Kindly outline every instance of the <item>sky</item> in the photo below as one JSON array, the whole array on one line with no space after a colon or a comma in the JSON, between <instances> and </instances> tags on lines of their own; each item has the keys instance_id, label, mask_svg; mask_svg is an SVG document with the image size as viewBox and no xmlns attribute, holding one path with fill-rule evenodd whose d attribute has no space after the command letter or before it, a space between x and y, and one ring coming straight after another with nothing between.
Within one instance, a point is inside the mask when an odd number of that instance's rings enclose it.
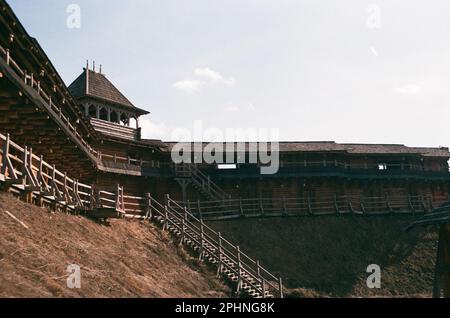
<instances>
[{"instance_id":1,"label":"sky","mask_svg":"<svg viewBox=\"0 0 450 318\"><path fill-rule=\"evenodd\" d=\"M201 120L204 127L217 129L242 128L277 129L281 141L332 141L350 143L393 143L411 146L450 146L450 0L397 0L375 1L353 0L332 1L322 0L84 0L7 0L31 36L35 36L68 86L80 74L88 59L102 65L102 71L136 106L152 112L141 121L144 137L171 140L175 128L193 129L195 121ZM80 28L68 27L67 21L73 12L66 12L70 4L76 4L80 10Z\"/></svg>"}]
</instances>

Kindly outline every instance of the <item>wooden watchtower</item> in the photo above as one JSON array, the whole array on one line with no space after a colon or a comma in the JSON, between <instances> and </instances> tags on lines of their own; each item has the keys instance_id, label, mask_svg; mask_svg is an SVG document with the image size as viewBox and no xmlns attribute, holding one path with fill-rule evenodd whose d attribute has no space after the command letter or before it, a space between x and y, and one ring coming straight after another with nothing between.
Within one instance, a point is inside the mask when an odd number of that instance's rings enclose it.
<instances>
[{"instance_id":1,"label":"wooden watchtower","mask_svg":"<svg viewBox=\"0 0 450 318\"><path fill-rule=\"evenodd\" d=\"M90 121L96 131L106 135L122 139L137 140L141 140L141 130L139 124L139 117L150 113L148 111L135 107L106 77L101 71L101 67L97 73L94 63L93 69L90 69L88 63L82 73L69 87L69 91L77 101L82 111Z\"/></svg>"}]
</instances>

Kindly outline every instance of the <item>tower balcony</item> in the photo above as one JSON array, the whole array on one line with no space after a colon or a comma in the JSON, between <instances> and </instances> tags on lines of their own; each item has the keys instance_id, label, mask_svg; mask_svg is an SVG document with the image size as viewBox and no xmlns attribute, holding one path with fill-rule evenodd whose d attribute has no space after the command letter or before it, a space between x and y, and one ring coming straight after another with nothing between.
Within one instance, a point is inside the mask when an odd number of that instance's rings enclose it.
<instances>
[{"instance_id":1,"label":"tower balcony","mask_svg":"<svg viewBox=\"0 0 450 318\"><path fill-rule=\"evenodd\" d=\"M140 140L141 129L139 128L135 129L128 126L120 125L120 124L104 120L91 117L90 121L95 130L100 133L107 136L114 137L122 139L131 140Z\"/></svg>"}]
</instances>

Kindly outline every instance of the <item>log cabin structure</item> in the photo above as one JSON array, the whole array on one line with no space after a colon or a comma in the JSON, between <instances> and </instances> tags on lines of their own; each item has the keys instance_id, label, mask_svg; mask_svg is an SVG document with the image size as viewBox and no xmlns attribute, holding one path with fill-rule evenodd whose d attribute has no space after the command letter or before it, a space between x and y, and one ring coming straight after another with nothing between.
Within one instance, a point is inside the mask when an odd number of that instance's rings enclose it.
<instances>
[{"instance_id":1,"label":"log cabin structure","mask_svg":"<svg viewBox=\"0 0 450 318\"><path fill-rule=\"evenodd\" d=\"M253 297L283 296L282 282L250 258L247 266L238 246L227 247L233 254L222 256L222 236L205 226L203 220L241 217L335 215L384 215L428 213L449 199L449 164L450 153L448 148L423 148L381 144L341 144L334 142L279 142L280 167L277 174L263 175L259 172L263 162L237 164L231 169L222 169L216 164L174 164L170 154L177 143L142 138L139 125L139 117L150 113L134 106L100 70L87 66L68 88L35 38L28 34L5 0L0 0L0 187L18 194L28 201L75 213L81 212L95 214L100 217L122 217L153 218L199 252L201 257L218 266L218 272L225 275ZM253 156L248 143L243 153L235 150L234 158ZM214 241L204 241L205 230L212 237ZM206 145L192 143L193 149L203 149ZM441 236L448 235L448 226L442 231ZM442 240L444 248L448 241Z\"/></svg>"},{"instance_id":2,"label":"log cabin structure","mask_svg":"<svg viewBox=\"0 0 450 318\"><path fill-rule=\"evenodd\" d=\"M358 211L374 209L395 210L400 207L415 211L426 211L448 200L450 176L448 162L450 155L449 148L420 148L401 145L371 144L341 144L333 142L279 142L280 169L275 175L261 175L260 170L262 163L237 164L234 169L220 169L217 164L193 164L178 166L171 161L171 151L176 143L141 138L139 117L150 113L134 106L108 79L102 72L86 66L81 74L67 87L36 40L30 37L6 2L1 0L0 31L0 132L11 136L17 142L27 146L64 170L72 172L76 178L113 190L120 184L131 193L138 194L149 192L161 198L167 193L177 200L185 202L217 202L233 199L296 199L304 201L308 206L328 202L327 209L335 209L339 200L347 211L351 205ZM234 157L251 157L248 144L244 154L235 152ZM204 145L195 144L193 149L203 149Z\"/></svg>"},{"instance_id":3,"label":"log cabin structure","mask_svg":"<svg viewBox=\"0 0 450 318\"><path fill-rule=\"evenodd\" d=\"M237 164L234 169L219 169L217 164L192 164L179 167L171 162L171 151L176 143L141 138L139 117L150 113L134 106L108 79L102 72L86 66L81 74L67 87L36 40L29 36L6 2L1 2L0 62L1 72L0 131L5 134L9 133L14 140L31 148L35 152L43 155L52 163L61 165L64 170L72 171L75 176L88 182L115 189L115 184L121 184L132 193L149 192L161 197L168 193L181 202L216 201L230 199L261 198L286 199L301 198L310 203L328 201L331 208L335 208L337 197L379 198L383 209L394 204L389 198L402 198L403 204L417 210L430 209L448 200L450 176L448 162L450 155L448 148L420 148L401 145L369 144L341 144L333 142L279 142L280 169L275 175L260 175L261 163ZM251 156L248 145L244 154L236 152L233 157ZM202 149L205 144L193 146Z\"/></svg>"}]
</instances>

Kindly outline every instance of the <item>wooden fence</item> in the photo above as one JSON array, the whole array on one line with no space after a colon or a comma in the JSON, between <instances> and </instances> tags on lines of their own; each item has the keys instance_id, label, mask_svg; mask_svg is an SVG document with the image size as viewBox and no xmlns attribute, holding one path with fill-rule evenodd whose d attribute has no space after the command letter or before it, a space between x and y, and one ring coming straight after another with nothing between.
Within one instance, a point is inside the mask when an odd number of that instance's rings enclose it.
<instances>
[{"instance_id":1,"label":"wooden fence","mask_svg":"<svg viewBox=\"0 0 450 318\"><path fill-rule=\"evenodd\" d=\"M209 197L209 198L217 200L223 200L231 198L231 196L225 192L222 188L212 181L210 177L202 172L195 164L187 163L183 163L181 164L174 164L173 168L177 177L189 178L195 188Z\"/></svg>"},{"instance_id":2,"label":"wooden fence","mask_svg":"<svg viewBox=\"0 0 450 318\"><path fill-rule=\"evenodd\" d=\"M164 230L169 230L175 235L181 238L181 243L186 244L199 253L199 258L217 266L217 273L236 285L236 295L244 294L253 297L283 297L282 279L277 278L242 251L209 227L185 209L181 213L177 210L181 207L167 195L167 205L162 205L149 194L142 196L125 195L124 188L118 185L115 192L95 189L93 185L86 185L58 170L43 160L42 156L34 155L31 148L22 147L12 141L9 136L0 134L0 185L7 190L17 194L31 203L49 206L56 210L68 212L76 212L83 211L88 214L95 215L96 211L110 210L119 213L123 217L153 219L161 224Z\"/></svg>"},{"instance_id":3,"label":"wooden fence","mask_svg":"<svg viewBox=\"0 0 450 318\"><path fill-rule=\"evenodd\" d=\"M242 251L239 246L234 245L223 237L220 233L215 231L199 219L180 206L167 195L167 198L165 206L159 203L150 196L148 197L149 213L162 224L164 230L168 230L180 237L180 243L189 245L199 253L199 258L207 261L217 267L217 275L224 276L236 284L236 291L238 294L242 292L252 297L260 298L273 297L283 298L283 287L281 278L276 277L266 269L260 265L259 261L255 261Z\"/></svg>"},{"instance_id":4,"label":"wooden fence","mask_svg":"<svg viewBox=\"0 0 450 318\"><path fill-rule=\"evenodd\" d=\"M392 196L386 194L385 196L372 196L368 197L362 196L335 195L328 198L322 198L319 200L313 200L310 196L293 198L256 198L234 199L211 201L198 201L176 202L181 206L186 207L191 213L204 220L220 220L233 219L245 217L289 217L331 215L364 215L371 216L375 215L404 214L417 214L429 212L434 208L430 196L399 195Z\"/></svg>"}]
</instances>

